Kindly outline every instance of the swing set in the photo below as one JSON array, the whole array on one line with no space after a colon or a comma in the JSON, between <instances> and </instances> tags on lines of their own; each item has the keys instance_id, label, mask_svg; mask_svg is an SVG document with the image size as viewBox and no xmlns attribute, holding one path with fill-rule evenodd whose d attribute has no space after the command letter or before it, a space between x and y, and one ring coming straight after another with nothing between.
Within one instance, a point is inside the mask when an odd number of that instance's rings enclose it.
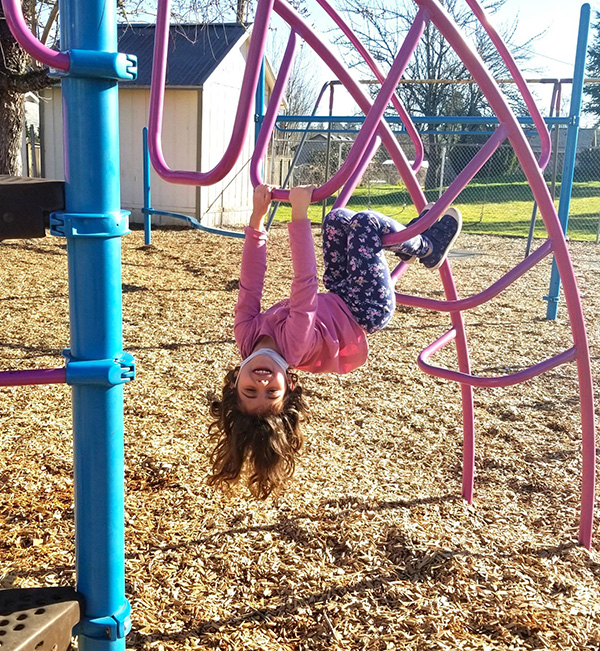
<instances>
[{"instance_id":1,"label":"swing set","mask_svg":"<svg viewBox=\"0 0 600 651\"><path fill-rule=\"evenodd\" d=\"M516 64L476 0L465 0L486 30L522 94L540 138L542 151L537 161L519 123L480 57L468 44L438 0L414 0L419 10L387 76L382 73L359 41L326 0L316 0L364 58L382 87L373 102L334 54L286 0L259 0L232 137L220 161L210 171L170 170L162 152L161 134L170 10L170 0L159 0L148 128L148 145L151 162L160 177L177 184L210 185L224 178L238 159L254 113L252 106L259 80L269 23L273 10L290 25L291 31L280 70L250 164L252 185L261 184L261 169L300 38L318 54L351 95L365 115L363 125L342 167L312 194L316 203L340 191L333 207L344 207L381 142L386 147L419 213L427 202L415 174L423 158L423 148L413 122L394 92L426 26L432 22L463 61L497 117L499 124L489 139L424 216L401 233L387 236L388 245L423 232L441 216L500 145L509 140L525 174L549 236L531 255L479 294L460 299L448 260L438 269L446 298L439 300L397 293L398 304L445 312L451 317L448 332L421 351L417 361L423 372L460 383L463 409L463 499L473 501L475 434L473 387L504 387L524 382L564 363L576 362L579 383L582 433L582 476L579 544L591 548L595 482L595 429L591 365L580 297L561 223L541 173L550 159L551 145L549 132ZM0 373L0 386L67 382L72 388L74 451L75 531L77 588L0 590L0 606L4 619L0 629L3 649L67 649L72 630L84 651L125 649L125 637L130 627L130 607L125 595L124 564L124 508L123 385L135 378L135 360L122 348L121 237L128 233L128 215L120 209L118 129L118 82L136 77L136 57L116 52L116 3L103 0L61 0L63 52L48 49L33 36L24 19L19 0L2 0L6 19L15 38L30 55L62 74L65 135L65 209L50 214L50 232L67 240L71 337L65 368ZM519 372L503 376L483 377L472 374L463 313L492 299L551 253L563 286L574 344L563 352ZM383 116L391 101L418 152L410 165ZM586 3L581 10L584 38L580 36L575 71L582 79L591 7ZM441 368L430 363L433 355L454 340L459 369ZM290 192L279 188L272 193L276 201L287 201ZM402 262L391 273L396 282L408 269Z\"/></svg>"}]
</instances>

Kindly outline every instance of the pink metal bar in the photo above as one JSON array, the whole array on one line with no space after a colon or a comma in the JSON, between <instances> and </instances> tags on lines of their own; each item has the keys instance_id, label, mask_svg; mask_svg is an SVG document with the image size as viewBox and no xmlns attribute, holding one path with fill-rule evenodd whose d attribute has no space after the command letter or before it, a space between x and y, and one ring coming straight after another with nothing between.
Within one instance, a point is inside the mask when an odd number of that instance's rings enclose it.
<instances>
[{"instance_id":1,"label":"pink metal bar","mask_svg":"<svg viewBox=\"0 0 600 651\"><path fill-rule=\"evenodd\" d=\"M342 19L340 16L326 0L317 0L318 3L342 31L363 58L379 82L383 84L385 80L385 76L375 62L368 51L354 33ZM415 148L415 159L411 168L415 171L419 170L423 161L424 155L424 150L422 141L409 115L395 92L391 99L392 104L397 112Z\"/></svg>"},{"instance_id":2,"label":"pink metal bar","mask_svg":"<svg viewBox=\"0 0 600 651\"><path fill-rule=\"evenodd\" d=\"M461 389L463 405L463 431L463 497L470 503L473 497L474 461L474 413L472 387L465 385L461 385ZM459 367L463 372L469 373L469 358L463 321L461 313L451 313L451 319L455 328L459 333L457 344ZM446 295L452 300L457 300L457 295L449 265L446 261L440 271ZM424 198L420 189L416 192L410 194L419 210L424 206ZM406 264L399 264L392 274L392 278L397 281L408 268ZM398 168L405 182L407 177L406 169L397 163ZM354 187L356 179L350 179L347 185ZM499 143L502 137L501 132L497 136ZM345 196L341 196L341 203L345 202ZM435 213L431 219L431 224L435 219ZM418 230L420 225L415 227L415 234ZM355 176L360 172L356 169ZM347 194L345 188L342 194ZM371 147L377 146L372 142ZM442 206L438 209L441 214ZM397 144L394 138L393 144ZM408 237L412 236L409 231ZM386 142L386 147L390 150ZM406 232L402 235L407 236Z\"/></svg>"},{"instance_id":3,"label":"pink metal bar","mask_svg":"<svg viewBox=\"0 0 600 651\"><path fill-rule=\"evenodd\" d=\"M293 28L290 33L277 77L260 130L250 164L249 170L251 183L255 187L262 183L262 173L261 168L263 159L266 154L271 136L276 123L278 111L283 99L284 94L290 75L298 45L297 32Z\"/></svg>"},{"instance_id":4,"label":"pink metal bar","mask_svg":"<svg viewBox=\"0 0 600 651\"><path fill-rule=\"evenodd\" d=\"M24 17L20 0L2 0L4 11L8 26L14 37L24 50L30 54L33 58L52 68L60 70L68 71L70 66L70 58L68 53L55 51L47 47L38 40L31 32L26 22Z\"/></svg>"},{"instance_id":5,"label":"pink metal bar","mask_svg":"<svg viewBox=\"0 0 600 651\"><path fill-rule=\"evenodd\" d=\"M400 262L391 272L391 278L395 285L399 280L410 267L410 266L403 262Z\"/></svg>"},{"instance_id":6,"label":"pink metal bar","mask_svg":"<svg viewBox=\"0 0 600 651\"><path fill-rule=\"evenodd\" d=\"M475 0L465 0L488 34L492 42L500 54L518 88L521 93L535 125L541 142L541 150L540 157L538 161L540 167L544 169L549 161L551 153L551 144L550 133L538 108L532 96L528 86L523 76L514 59L501 38L491 23L483 7Z\"/></svg>"},{"instance_id":7,"label":"pink metal bar","mask_svg":"<svg viewBox=\"0 0 600 651\"><path fill-rule=\"evenodd\" d=\"M473 502L475 458L475 419L472 386L462 382L460 386L463 411L463 457L462 496L469 504ZM452 325L453 339L455 336L459 370L466 375L470 375L470 364L468 347L462 312L455 310L450 313ZM439 270L445 294L449 303L455 305L459 303L457 292L448 261L447 259ZM402 261L391 273L392 280L395 284L410 267Z\"/></svg>"},{"instance_id":8,"label":"pink metal bar","mask_svg":"<svg viewBox=\"0 0 600 651\"><path fill-rule=\"evenodd\" d=\"M490 158L506 138L506 131L500 126L463 169L426 214L415 223L399 233L390 234L383 239L384 245L395 244L408 240L415 235L423 232L439 219L468 183Z\"/></svg>"},{"instance_id":9,"label":"pink metal bar","mask_svg":"<svg viewBox=\"0 0 600 651\"><path fill-rule=\"evenodd\" d=\"M463 412L463 463L462 496L468 503L472 503L473 497L475 450L475 423L473 397L473 388L465 384L461 388L461 393ZM463 317L462 313L453 311L450 315L453 328L456 333L456 346L459 370L470 375L470 368L469 353ZM440 267L440 274L446 297L450 300L457 300L458 296L448 260Z\"/></svg>"},{"instance_id":10,"label":"pink metal bar","mask_svg":"<svg viewBox=\"0 0 600 651\"><path fill-rule=\"evenodd\" d=\"M244 145L250 124L253 120L255 95L268 33L268 26L273 6L273 0L259 0L256 13L253 34L250 45L240 93L239 103L229 144L221 160L208 172L172 170L167 165L162 150L162 129L170 12L170 0L159 0L157 22L155 36L154 59L150 98L148 133L149 154L152 164L159 175L166 180L173 183L203 186L213 184L224 178L238 159Z\"/></svg>"},{"instance_id":11,"label":"pink metal bar","mask_svg":"<svg viewBox=\"0 0 600 651\"><path fill-rule=\"evenodd\" d=\"M313 202L317 202L327 198L337 191L348 179L361 160L375 133L382 122L382 118L408 61L412 55L427 23L427 11L419 10L411 27L390 70L389 74L370 110L366 113L366 117L362 127L344 163L332 178L323 185L315 189L313 196ZM289 190L273 190L273 196L274 200L289 200ZM329 64L326 58L331 53L318 41L318 54ZM288 20L293 29L300 33L300 27ZM276 0L275 9L279 14L281 2ZM266 151L259 151L259 157L264 157Z\"/></svg>"},{"instance_id":12,"label":"pink metal bar","mask_svg":"<svg viewBox=\"0 0 600 651\"><path fill-rule=\"evenodd\" d=\"M285 0L276 0L274 9L303 39L328 66L348 91L363 112L367 114L371 107L371 102L362 89L349 73L345 65L341 63L331 51L326 44L322 42L309 26ZM405 156L387 123L383 122L378 127L378 133L381 137L382 141L400 173L403 179L412 200L419 210L425 205L426 201L420 185ZM275 190L273 198L287 200L288 193L281 190Z\"/></svg>"},{"instance_id":13,"label":"pink metal bar","mask_svg":"<svg viewBox=\"0 0 600 651\"><path fill-rule=\"evenodd\" d=\"M13 371L4 371L0 372L0 386L17 386L36 385L66 383L66 368L58 368L56 369L44 369Z\"/></svg>"},{"instance_id":14,"label":"pink metal bar","mask_svg":"<svg viewBox=\"0 0 600 651\"><path fill-rule=\"evenodd\" d=\"M435 311L446 312L464 311L478 306L491 300L533 267L545 257L552 252L552 242L547 240L530 255L489 287L478 294L463 299L451 301L444 301L417 296L396 293L396 299L398 303Z\"/></svg>"},{"instance_id":15,"label":"pink metal bar","mask_svg":"<svg viewBox=\"0 0 600 651\"><path fill-rule=\"evenodd\" d=\"M594 401L592 377L589 361L589 349L586 348L585 354L580 354L577 359L582 420L582 495L579 538L579 543L589 549L591 548L594 515L595 497L596 453L595 424Z\"/></svg>"},{"instance_id":16,"label":"pink metal bar","mask_svg":"<svg viewBox=\"0 0 600 651\"><path fill-rule=\"evenodd\" d=\"M417 362L422 371L430 375L467 384L471 386L484 387L506 387L526 381L562 364L575 360L577 356L577 348L573 347L555 356L515 373L502 376L477 376L430 365L427 360L456 337L456 331L452 329L423 350L419 356Z\"/></svg>"},{"instance_id":17,"label":"pink metal bar","mask_svg":"<svg viewBox=\"0 0 600 651\"><path fill-rule=\"evenodd\" d=\"M431 13L432 21L463 61L482 90L500 122L507 130L508 136L532 190L553 247L556 262L563 283L565 300L570 320L576 354L579 383L582 427L582 495L579 540L581 544L589 548L591 543L595 496L595 477L596 449L595 421L591 367L586 330L579 291L564 235L551 197L531 148L519 124L496 83L489 74L479 56L464 40L451 18L436 0L414 0L418 6L428 8Z\"/></svg>"}]
</instances>

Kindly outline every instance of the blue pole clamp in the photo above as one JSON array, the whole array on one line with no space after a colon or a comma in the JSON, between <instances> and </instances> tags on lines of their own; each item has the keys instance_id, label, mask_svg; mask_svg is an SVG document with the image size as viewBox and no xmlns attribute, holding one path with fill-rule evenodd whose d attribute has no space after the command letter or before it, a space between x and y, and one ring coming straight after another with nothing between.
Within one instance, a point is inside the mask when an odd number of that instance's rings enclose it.
<instances>
[{"instance_id":1,"label":"blue pole clamp","mask_svg":"<svg viewBox=\"0 0 600 651\"><path fill-rule=\"evenodd\" d=\"M73 628L73 635L82 635L92 639L111 641L124 638L131 631L131 607L129 602L125 600L125 603L120 610L111 615L97 618L84 618Z\"/></svg>"},{"instance_id":2,"label":"blue pole clamp","mask_svg":"<svg viewBox=\"0 0 600 651\"><path fill-rule=\"evenodd\" d=\"M85 78L125 80L136 80L138 71L137 56L123 53L92 50L72 49L67 51L70 58L70 65L68 71L53 70L53 76L61 77L66 76Z\"/></svg>"},{"instance_id":3,"label":"blue pole clamp","mask_svg":"<svg viewBox=\"0 0 600 651\"><path fill-rule=\"evenodd\" d=\"M124 352L114 359L86 360L72 358L70 349L66 349L61 352L66 359L66 382L70 385L90 385L113 386L126 383L135 379L135 359L130 353Z\"/></svg>"},{"instance_id":4,"label":"blue pole clamp","mask_svg":"<svg viewBox=\"0 0 600 651\"><path fill-rule=\"evenodd\" d=\"M104 238L119 237L129 234L129 211L120 211L113 213L95 214L87 213L70 213L62 211L50 213L50 231L52 235L70 238L77 237L89 237Z\"/></svg>"}]
</instances>

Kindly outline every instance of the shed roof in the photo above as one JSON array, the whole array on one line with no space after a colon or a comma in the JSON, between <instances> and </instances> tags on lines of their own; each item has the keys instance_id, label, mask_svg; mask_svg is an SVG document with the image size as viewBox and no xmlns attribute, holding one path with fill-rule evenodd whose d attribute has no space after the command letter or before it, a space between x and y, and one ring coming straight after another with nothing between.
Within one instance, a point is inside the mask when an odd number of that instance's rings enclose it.
<instances>
[{"instance_id":1,"label":"shed roof","mask_svg":"<svg viewBox=\"0 0 600 651\"><path fill-rule=\"evenodd\" d=\"M247 29L239 23L213 23L209 24L180 24L171 26L169 39L167 73L166 82L167 86L202 86L223 59L247 33ZM151 79L155 29L155 24L118 24L118 47L120 52L137 55L138 61L138 76L136 80L127 83L139 86L149 86Z\"/></svg>"}]
</instances>

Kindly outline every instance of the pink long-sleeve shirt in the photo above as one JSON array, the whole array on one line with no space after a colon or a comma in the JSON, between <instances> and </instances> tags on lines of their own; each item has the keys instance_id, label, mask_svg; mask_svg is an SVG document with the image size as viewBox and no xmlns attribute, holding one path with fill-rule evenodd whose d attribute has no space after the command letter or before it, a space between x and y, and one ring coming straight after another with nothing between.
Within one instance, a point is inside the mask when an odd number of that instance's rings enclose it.
<instances>
[{"instance_id":1,"label":"pink long-sleeve shirt","mask_svg":"<svg viewBox=\"0 0 600 651\"><path fill-rule=\"evenodd\" d=\"M299 220L288 223L288 230L293 270L293 277L289 299L283 300L261 313L261 300L267 264L267 234L249 227L245 228L245 239L242 259L238 302L235 309L234 332L237 345L243 358L251 354L258 340L263 336L272 337L284 358L292 368L315 373L332 372L342 374L350 372L364 364L368 355L366 333L357 323L343 300L334 293L318 293L317 269L310 220Z\"/></svg>"}]
</instances>

